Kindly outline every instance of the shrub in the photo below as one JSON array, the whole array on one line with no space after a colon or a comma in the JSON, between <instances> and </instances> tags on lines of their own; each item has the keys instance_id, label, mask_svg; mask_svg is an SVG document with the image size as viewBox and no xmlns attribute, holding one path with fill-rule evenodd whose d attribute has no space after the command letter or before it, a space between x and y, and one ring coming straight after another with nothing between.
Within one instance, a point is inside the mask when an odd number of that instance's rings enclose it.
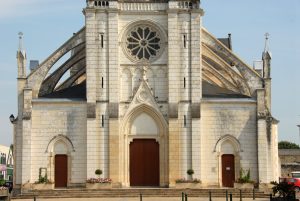
<instances>
[{"instance_id":1,"label":"shrub","mask_svg":"<svg viewBox=\"0 0 300 201\"><path fill-rule=\"evenodd\" d=\"M102 170L98 169L96 169L95 172L96 175L100 176L102 174Z\"/></svg>"},{"instance_id":2,"label":"shrub","mask_svg":"<svg viewBox=\"0 0 300 201\"><path fill-rule=\"evenodd\" d=\"M47 179L47 175L43 176L45 177L41 176L39 177L38 181L35 182L35 184L49 183L51 182Z\"/></svg>"},{"instance_id":3,"label":"shrub","mask_svg":"<svg viewBox=\"0 0 300 201\"><path fill-rule=\"evenodd\" d=\"M0 186L3 186L5 184L5 180L1 179L0 180Z\"/></svg>"},{"instance_id":4,"label":"shrub","mask_svg":"<svg viewBox=\"0 0 300 201\"><path fill-rule=\"evenodd\" d=\"M250 180L250 168L247 172L241 168L240 171L240 177L237 181L237 183L252 183L254 182Z\"/></svg>"},{"instance_id":5,"label":"shrub","mask_svg":"<svg viewBox=\"0 0 300 201\"><path fill-rule=\"evenodd\" d=\"M187 172L188 175L193 175L194 174L194 170L192 169L188 169Z\"/></svg>"},{"instance_id":6,"label":"shrub","mask_svg":"<svg viewBox=\"0 0 300 201\"><path fill-rule=\"evenodd\" d=\"M274 197L277 193L278 197L286 198L286 200L293 200L295 195L294 186L292 183L290 185L288 182L284 181L279 183L275 182L272 182L273 185L274 183L274 187L272 188Z\"/></svg>"}]
</instances>

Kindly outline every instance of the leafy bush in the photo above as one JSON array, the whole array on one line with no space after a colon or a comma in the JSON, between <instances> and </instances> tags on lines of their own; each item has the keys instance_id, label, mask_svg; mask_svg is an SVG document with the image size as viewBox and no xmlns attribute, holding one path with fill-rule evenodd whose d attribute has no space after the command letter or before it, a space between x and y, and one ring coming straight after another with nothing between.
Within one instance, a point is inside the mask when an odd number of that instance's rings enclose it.
<instances>
[{"instance_id":1,"label":"leafy bush","mask_svg":"<svg viewBox=\"0 0 300 201\"><path fill-rule=\"evenodd\" d=\"M38 182L37 180L35 183L36 184L49 183L50 183L50 182L47 177L47 175L43 176L39 176Z\"/></svg>"},{"instance_id":2,"label":"leafy bush","mask_svg":"<svg viewBox=\"0 0 300 201\"><path fill-rule=\"evenodd\" d=\"M276 182L272 182L273 185L274 183L274 187L272 188L273 192L273 196L278 195L278 197L286 198L286 200L293 200L294 198L295 193L294 189L294 185L285 181L278 183Z\"/></svg>"},{"instance_id":3,"label":"leafy bush","mask_svg":"<svg viewBox=\"0 0 300 201\"><path fill-rule=\"evenodd\" d=\"M194 170L192 169L188 169L187 172L188 175L193 175L194 174Z\"/></svg>"},{"instance_id":4,"label":"leafy bush","mask_svg":"<svg viewBox=\"0 0 300 201\"><path fill-rule=\"evenodd\" d=\"M278 144L278 149L300 149L299 145L296 144L291 142L285 141L280 141Z\"/></svg>"},{"instance_id":5,"label":"leafy bush","mask_svg":"<svg viewBox=\"0 0 300 201\"><path fill-rule=\"evenodd\" d=\"M102 174L102 170L98 169L96 169L95 172L96 175L100 176Z\"/></svg>"},{"instance_id":6,"label":"leafy bush","mask_svg":"<svg viewBox=\"0 0 300 201\"><path fill-rule=\"evenodd\" d=\"M253 183L253 181L251 181L250 176L250 168L247 172L241 168L240 171L240 177L237 181L237 183Z\"/></svg>"},{"instance_id":7,"label":"leafy bush","mask_svg":"<svg viewBox=\"0 0 300 201\"><path fill-rule=\"evenodd\" d=\"M1 179L0 180L0 186L6 185L5 184L5 180Z\"/></svg>"}]
</instances>

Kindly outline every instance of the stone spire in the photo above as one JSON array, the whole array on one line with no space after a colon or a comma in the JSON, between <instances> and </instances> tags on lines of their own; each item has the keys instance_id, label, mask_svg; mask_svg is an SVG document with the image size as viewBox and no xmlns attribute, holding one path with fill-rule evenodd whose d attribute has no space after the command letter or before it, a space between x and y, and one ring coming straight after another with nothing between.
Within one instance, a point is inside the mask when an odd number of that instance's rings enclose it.
<instances>
[{"instance_id":1,"label":"stone spire","mask_svg":"<svg viewBox=\"0 0 300 201\"><path fill-rule=\"evenodd\" d=\"M23 48L23 33L21 32L18 33L19 37L19 45L17 53L17 57L18 71L18 78L26 78L26 53L24 49Z\"/></svg>"},{"instance_id":2,"label":"stone spire","mask_svg":"<svg viewBox=\"0 0 300 201\"><path fill-rule=\"evenodd\" d=\"M271 54L269 50L269 38L270 34L268 33L266 33L265 36L265 46L264 50L262 54L263 66L263 77L266 78L270 78L271 58L272 58Z\"/></svg>"},{"instance_id":3,"label":"stone spire","mask_svg":"<svg viewBox=\"0 0 300 201\"><path fill-rule=\"evenodd\" d=\"M262 54L263 66L263 75L265 92L265 96L266 106L267 110L271 113L271 54L269 50L269 33L266 33L265 36L265 46L264 50Z\"/></svg>"}]
</instances>

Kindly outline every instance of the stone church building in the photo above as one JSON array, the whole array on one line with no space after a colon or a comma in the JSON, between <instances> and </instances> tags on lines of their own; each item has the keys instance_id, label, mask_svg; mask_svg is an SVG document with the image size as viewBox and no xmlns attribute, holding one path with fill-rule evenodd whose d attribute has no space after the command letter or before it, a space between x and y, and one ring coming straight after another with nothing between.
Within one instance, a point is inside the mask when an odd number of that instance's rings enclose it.
<instances>
[{"instance_id":1,"label":"stone church building","mask_svg":"<svg viewBox=\"0 0 300 201\"><path fill-rule=\"evenodd\" d=\"M233 53L231 45L231 37L218 39L202 26L202 18L204 14L199 1L191 0L87 0L87 4L83 11L86 25L28 74L26 72L26 54L21 45L17 53L18 69L18 116L14 123L15 151L15 188L24 189L40 179L41 171L56 187L85 187L87 179L95 177L95 169L103 170L102 178L111 178L113 186L123 187L138 186L175 187L179 178L200 179L202 187L232 187L234 182L240 177L240 170L250 170L252 180L267 183L278 178L277 121L271 116L271 84L270 69L271 55L267 48L263 51L262 59L263 69L253 69ZM56 64L64 57L68 58L54 69ZM195 170L192 176L186 175L189 169Z\"/></svg>"}]
</instances>

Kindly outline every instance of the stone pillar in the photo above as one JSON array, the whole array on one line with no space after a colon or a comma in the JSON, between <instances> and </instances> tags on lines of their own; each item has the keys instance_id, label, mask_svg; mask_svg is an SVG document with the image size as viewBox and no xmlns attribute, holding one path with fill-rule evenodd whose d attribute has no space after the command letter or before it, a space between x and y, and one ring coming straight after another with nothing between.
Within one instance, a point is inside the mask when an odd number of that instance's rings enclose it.
<instances>
[{"instance_id":1,"label":"stone pillar","mask_svg":"<svg viewBox=\"0 0 300 201\"><path fill-rule=\"evenodd\" d=\"M119 85L119 39L118 20L119 16L117 6L118 8L117 2L109 2L115 4L110 4L110 8L108 12L108 24L107 28L108 34L108 56L107 61L109 66L108 71L109 78L108 79L108 98L109 96L108 112L109 138L109 142L107 150L109 154L109 176L114 182L120 181L120 176L119 174L120 170L119 166L120 162L120 152L119 148L120 144L119 121L119 103L120 94Z\"/></svg>"},{"instance_id":2,"label":"stone pillar","mask_svg":"<svg viewBox=\"0 0 300 201\"><path fill-rule=\"evenodd\" d=\"M22 117L22 184L24 184L28 182L30 183L34 183L38 178L31 178L31 170L32 172L31 165L32 163L31 152L31 108L32 94L32 90L25 87L24 92L24 105ZM40 171L38 170L32 170L35 171Z\"/></svg>"},{"instance_id":3,"label":"stone pillar","mask_svg":"<svg viewBox=\"0 0 300 201\"><path fill-rule=\"evenodd\" d=\"M192 158L191 159L192 163L192 167L194 170L194 178L201 179L201 138L200 115L201 109L202 87L202 68L201 45L201 25L202 27L201 17L203 13L202 9L192 9L190 16L191 37L190 66L191 94L191 133Z\"/></svg>"},{"instance_id":4,"label":"stone pillar","mask_svg":"<svg viewBox=\"0 0 300 201\"><path fill-rule=\"evenodd\" d=\"M269 183L268 176L269 169L268 161L269 163L268 152L269 148L268 148L267 127L266 117L265 98L265 94L264 89L258 89L257 92L257 118L258 116L257 123L257 135L258 142L257 140L258 156L258 174L259 182L264 183Z\"/></svg>"},{"instance_id":5,"label":"stone pillar","mask_svg":"<svg viewBox=\"0 0 300 201\"><path fill-rule=\"evenodd\" d=\"M178 32L178 17L177 10L169 9L168 12L168 78L169 84L168 89L169 87L168 93L169 92L168 98L169 102L169 140L169 167L173 167L169 169L169 174L170 184L175 183L175 180L181 177L180 173L181 169L181 146L179 146L181 141L180 132L180 124L178 120L178 103L180 79L179 80L180 70L180 59L179 55L180 49L180 41L179 43L180 36ZM169 2L169 7L171 7L172 2Z\"/></svg>"},{"instance_id":6,"label":"stone pillar","mask_svg":"<svg viewBox=\"0 0 300 201\"><path fill-rule=\"evenodd\" d=\"M86 81L87 115L87 158L86 162L87 166L87 178L95 177L95 170L100 169L99 164L99 135L97 132L97 127L96 108L96 103L98 80L98 61L99 39L97 26L96 9L92 8L85 8L86 28Z\"/></svg>"}]
</instances>

